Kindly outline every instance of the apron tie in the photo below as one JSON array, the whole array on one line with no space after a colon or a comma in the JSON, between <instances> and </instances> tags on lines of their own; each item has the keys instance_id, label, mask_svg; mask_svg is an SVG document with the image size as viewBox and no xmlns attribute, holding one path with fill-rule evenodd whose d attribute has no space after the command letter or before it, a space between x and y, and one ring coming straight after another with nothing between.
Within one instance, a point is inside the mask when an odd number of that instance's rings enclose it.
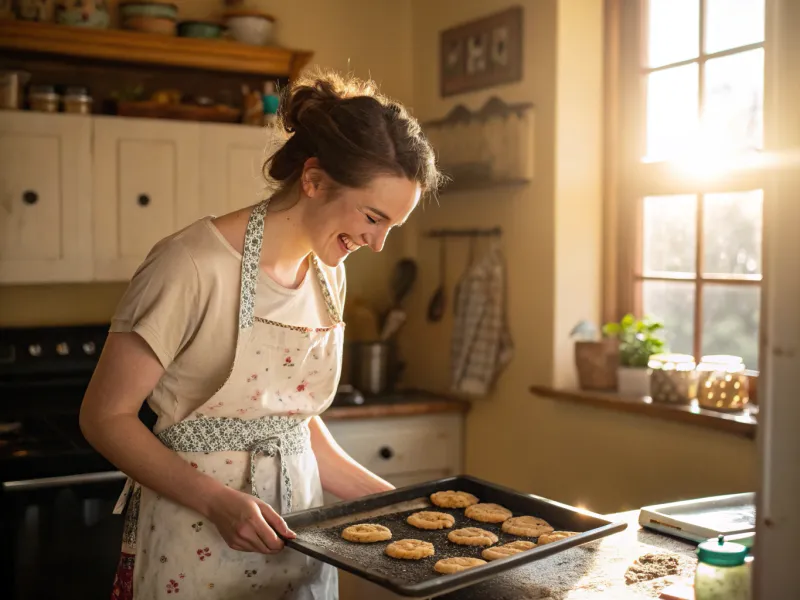
<instances>
[{"instance_id":1,"label":"apron tie","mask_svg":"<svg viewBox=\"0 0 800 600\"><path fill-rule=\"evenodd\" d=\"M250 465L250 477L251 495L263 500L258 494L256 486L256 462L259 455L265 456L271 458L278 457L280 466L281 479L280 488L281 510L282 515L291 512L293 501L293 490L291 478L284 458L284 454L281 449L281 438L278 436L273 436L262 440L258 440L251 446L249 459Z\"/></svg>"}]
</instances>

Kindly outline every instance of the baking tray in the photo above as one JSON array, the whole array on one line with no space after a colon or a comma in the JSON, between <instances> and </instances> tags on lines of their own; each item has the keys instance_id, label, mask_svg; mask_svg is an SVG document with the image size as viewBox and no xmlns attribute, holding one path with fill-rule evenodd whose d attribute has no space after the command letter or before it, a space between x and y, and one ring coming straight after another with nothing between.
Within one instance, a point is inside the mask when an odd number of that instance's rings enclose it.
<instances>
[{"instance_id":1,"label":"baking tray","mask_svg":"<svg viewBox=\"0 0 800 600\"><path fill-rule=\"evenodd\" d=\"M399 595L414 597L424 597L443 594L477 583L519 566L623 530L628 526L625 522L612 522L595 514L537 496L525 494L469 476L458 476L410 486L379 494L286 515L285 520L298 536L286 542L289 547L366 579ZM443 490L457 490L472 493L482 501L501 504L513 512L514 516L531 515L546 519L555 529L581 532L575 536L454 574L443 575L434 571L433 566L439 559L456 556L479 557L483 548L457 545L447 541L447 532L460 527L475 526L494 532L499 538L499 544L523 538L502 533L499 524L480 523L466 518L463 509L445 509L433 506L429 500L431 493ZM388 541L369 544L355 544L342 539L339 534L346 526L366 522L386 525L393 533L392 541L409 538L433 542L436 552L435 556L415 561L393 559L383 554ZM417 530L406 523L406 517L413 512L426 509L450 513L455 517L455 525L449 529L434 531Z\"/></svg>"},{"instance_id":2,"label":"baking tray","mask_svg":"<svg viewBox=\"0 0 800 600\"><path fill-rule=\"evenodd\" d=\"M644 527L655 530L698 543L721 535L730 536L755 532L756 526L756 516L755 493L745 493L725 495L663 504L644 507L640 510L639 523Z\"/></svg>"}]
</instances>

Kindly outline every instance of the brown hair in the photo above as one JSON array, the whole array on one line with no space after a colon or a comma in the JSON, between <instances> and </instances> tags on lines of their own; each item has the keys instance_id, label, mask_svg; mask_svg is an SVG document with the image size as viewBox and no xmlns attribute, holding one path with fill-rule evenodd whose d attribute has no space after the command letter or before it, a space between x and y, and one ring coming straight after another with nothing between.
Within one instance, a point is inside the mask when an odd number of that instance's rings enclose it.
<instances>
[{"instance_id":1,"label":"brown hair","mask_svg":"<svg viewBox=\"0 0 800 600\"><path fill-rule=\"evenodd\" d=\"M334 72L316 70L294 81L283 92L280 111L281 124L290 137L264 164L264 175L278 183L277 193L287 190L299 180L306 160L316 156L322 169L340 186L363 188L377 175L400 176L419 183L424 193L435 193L441 181L441 176L436 166L434 153L419 124L402 105L380 94L374 82L361 80L351 76L344 77Z\"/></svg>"}]
</instances>

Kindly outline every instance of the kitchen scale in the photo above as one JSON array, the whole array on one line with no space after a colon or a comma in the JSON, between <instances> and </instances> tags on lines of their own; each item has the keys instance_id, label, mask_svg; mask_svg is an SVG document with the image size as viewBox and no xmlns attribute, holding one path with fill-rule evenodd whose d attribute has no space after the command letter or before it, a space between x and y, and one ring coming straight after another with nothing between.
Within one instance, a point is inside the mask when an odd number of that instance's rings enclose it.
<instances>
[{"instance_id":1,"label":"kitchen scale","mask_svg":"<svg viewBox=\"0 0 800 600\"><path fill-rule=\"evenodd\" d=\"M656 505L644 507L640 510L639 523L643 527L699 543L723 534L728 541L734 541L751 548L754 541L756 526L755 492L744 493L718 496Z\"/></svg>"}]
</instances>

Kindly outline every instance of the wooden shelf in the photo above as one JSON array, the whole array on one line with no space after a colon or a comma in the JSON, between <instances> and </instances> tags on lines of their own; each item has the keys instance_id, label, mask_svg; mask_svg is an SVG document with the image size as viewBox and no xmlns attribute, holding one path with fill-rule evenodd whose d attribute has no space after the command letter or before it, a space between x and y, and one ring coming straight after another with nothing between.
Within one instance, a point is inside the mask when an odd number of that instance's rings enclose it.
<instances>
[{"instance_id":1,"label":"wooden shelf","mask_svg":"<svg viewBox=\"0 0 800 600\"><path fill-rule=\"evenodd\" d=\"M63 55L73 57L132 63L141 63L165 66L294 78L309 61L313 53L308 51L298 51L275 47L254 46L226 40L211 40L187 38L109 29L102 30L53 24L0 19L0 51L5 50Z\"/></svg>"},{"instance_id":2,"label":"wooden shelf","mask_svg":"<svg viewBox=\"0 0 800 600\"><path fill-rule=\"evenodd\" d=\"M691 406L675 405L654 402L648 397L625 397L614 394L571 389L559 389L546 386L532 386L529 391L536 396L557 400L563 400L599 408L631 413L703 427L742 436L752 439L756 436L757 417L746 413L724 413Z\"/></svg>"},{"instance_id":3,"label":"wooden shelf","mask_svg":"<svg viewBox=\"0 0 800 600\"><path fill-rule=\"evenodd\" d=\"M518 187L522 187L532 183L531 179L518 178L508 179L462 179L454 178L453 181L445 185L439 193L440 195L462 193L473 191L477 191L498 189Z\"/></svg>"}]
</instances>

